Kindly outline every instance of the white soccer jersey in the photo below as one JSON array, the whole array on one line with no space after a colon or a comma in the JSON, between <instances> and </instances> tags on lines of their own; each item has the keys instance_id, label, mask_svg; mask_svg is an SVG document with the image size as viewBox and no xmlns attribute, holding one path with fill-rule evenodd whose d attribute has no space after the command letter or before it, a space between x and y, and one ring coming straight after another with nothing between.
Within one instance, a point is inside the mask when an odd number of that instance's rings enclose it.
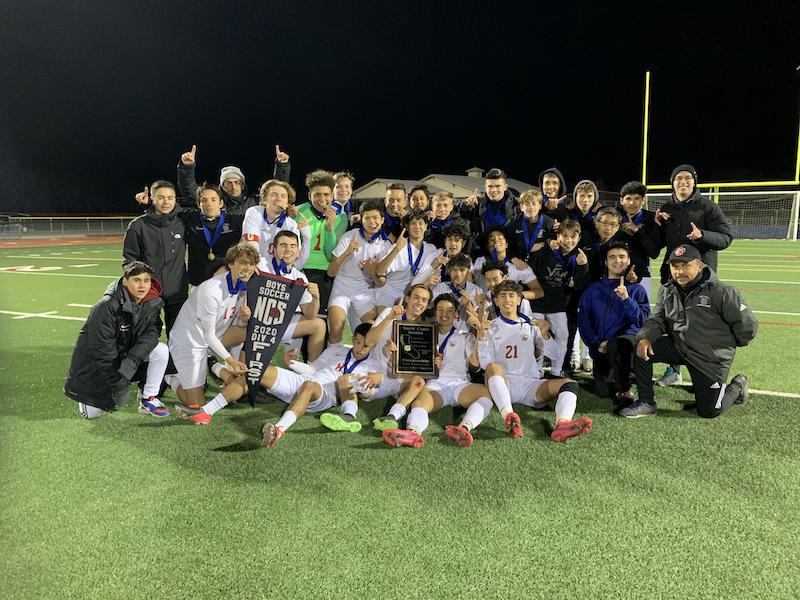
<instances>
[{"instance_id":1,"label":"white soccer jersey","mask_svg":"<svg viewBox=\"0 0 800 600\"><path fill-rule=\"evenodd\" d=\"M469 363L469 357L476 348L476 341L472 334L456 328L450 336L448 332L443 334L437 331L437 351L443 355L443 361L438 373L438 380L442 381L461 380L469 381L468 367Z\"/></svg>"},{"instance_id":2,"label":"white soccer jersey","mask_svg":"<svg viewBox=\"0 0 800 600\"><path fill-rule=\"evenodd\" d=\"M304 227L302 232L294 219L283 213L271 222L267 218L265 206L254 206L246 210L242 227L242 239L258 250L260 255L268 260L273 254L273 246L275 235L281 230L293 231L298 237L299 254L296 264L301 269L307 260L310 252L310 227Z\"/></svg>"},{"instance_id":3,"label":"white soccer jersey","mask_svg":"<svg viewBox=\"0 0 800 600\"><path fill-rule=\"evenodd\" d=\"M183 305L170 333L170 347L176 347L180 349L197 348L209 348L221 358L227 359L230 355L219 339L233 322L246 301L246 292L231 288L230 272L213 277L203 282Z\"/></svg>"},{"instance_id":4,"label":"white soccer jersey","mask_svg":"<svg viewBox=\"0 0 800 600\"><path fill-rule=\"evenodd\" d=\"M392 248L391 242L379 236L370 243L364 237L360 228L344 232L332 254L337 257L345 253L353 237L357 237L360 245L344 262L334 280L334 284L345 285L356 284L360 290L365 283L369 283L362 271L363 266L367 260L375 258L380 259L384 258Z\"/></svg>"},{"instance_id":5,"label":"white soccer jersey","mask_svg":"<svg viewBox=\"0 0 800 600\"><path fill-rule=\"evenodd\" d=\"M308 282L307 277L293 265L291 269L288 273L278 273L275 268L273 263L272 258L266 258L262 256L257 267L260 272L276 275L292 281L298 281L307 284ZM313 301L311 294L306 290L303 294L295 312L301 313L300 305L307 304Z\"/></svg>"},{"instance_id":6,"label":"white soccer jersey","mask_svg":"<svg viewBox=\"0 0 800 600\"><path fill-rule=\"evenodd\" d=\"M333 384L341 375L345 374L345 369L348 368L350 373L357 374L363 374L369 372L382 372L378 366L379 361L377 357L380 353L373 350L366 358L359 362L351 355L351 349L339 344L328 346L316 360L309 364L314 373L308 373L315 381L323 385ZM304 368L303 373L307 373Z\"/></svg>"},{"instance_id":7,"label":"white soccer jersey","mask_svg":"<svg viewBox=\"0 0 800 600\"><path fill-rule=\"evenodd\" d=\"M486 334L486 339L478 344L479 359L481 367L485 369L492 361L500 364L508 375L518 375L539 380L542 376L542 372L536 358L536 354L541 354L544 346L544 340L538 328L527 320L509 321L501 317L492 320L492 326Z\"/></svg>"},{"instance_id":8,"label":"white soccer jersey","mask_svg":"<svg viewBox=\"0 0 800 600\"><path fill-rule=\"evenodd\" d=\"M508 279L519 283L525 287L529 282L537 280L532 269L528 266L524 269L520 270L509 260L506 264L508 271ZM482 289L486 289L485 282L481 270L487 259L486 257L482 256L475 260L472 270L473 279Z\"/></svg>"},{"instance_id":9,"label":"white soccer jersey","mask_svg":"<svg viewBox=\"0 0 800 600\"><path fill-rule=\"evenodd\" d=\"M401 291L401 295L416 276L424 272L442 252L430 243L424 242L419 251L409 242L397 255L387 270L387 281L384 287L390 287ZM416 269L412 272L412 265L416 265Z\"/></svg>"},{"instance_id":10,"label":"white soccer jersey","mask_svg":"<svg viewBox=\"0 0 800 600\"><path fill-rule=\"evenodd\" d=\"M455 288L454 284L447 282L442 282L433 287L432 293L432 299L431 306L433 302L440 294L450 294L454 296L458 302L458 311L456 312L454 324L464 331L468 331L466 308L461 303L460 291ZM471 282L466 282L464 288L471 299L473 306L477 306L474 300L477 294L483 295L482 290L475 284Z\"/></svg>"},{"instance_id":11,"label":"white soccer jersey","mask_svg":"<svg viewBox=\"0 0 800 600\"><path fill-rule=\"evenodd\" d=\"M499 311L496 307L494 300L494 296L492 292L487 292L485 305L485 309L492 319L493 319L499 316ZM531 320L535 318L530 303L528 299L523 298L519 307L519 312Z\"/></svg>"}]
</instances>

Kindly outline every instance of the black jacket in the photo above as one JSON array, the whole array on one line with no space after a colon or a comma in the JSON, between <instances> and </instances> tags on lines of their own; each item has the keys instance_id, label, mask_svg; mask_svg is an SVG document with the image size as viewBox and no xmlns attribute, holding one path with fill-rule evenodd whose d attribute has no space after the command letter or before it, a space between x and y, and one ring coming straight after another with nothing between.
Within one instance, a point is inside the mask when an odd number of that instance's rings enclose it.
<instances>
[{"instance_id":1,"label":"black jacket","mask_svg":"<svg viewBox=\"0 0 800 600\"><path fill-rule=\"evenodd\" d=\"M628 244L631 265L635 270L638 282L643 277L650 277L649 263L651 259L657 258L660 250L663 246L662 233L661 229L655 221L653 212L648 210L641 210L639 229L635 232L630 234L620 229L616 237ZM621 209L623 223L629 222L629 218Z\"/></svg>"},{"instance_id":2,"label":"black jacket","mask_svg":"<svg viewBox=\"0 0 800 600\"><path fill-rule=\"evenodd\" d=\"M566 204L572 202L568 196L556 209L552 210L547 209L546 204L548 198L544 197L542 204L542 212L551 218L560 222L568 218ZM551 167L541 172L538 178L539 189L543 190L542 184L545 175L550 174L554 175L558 178L560 183L559 197L569 194L568 193L565 180L559 169L555 167Z\"/></svg>"},{"instance_id":3,"label":"black jacket","mask_svg":"<svg viewBox=\"0 0 800 600\"><path fill-rule=\"evenodd\" d=\"M538 220L532 223L528 222L526 217L521 213L508 225L507 230L510 235L509 239L510 243L509 254L526 262L533 259L533 253L529 252L530 249L525 247L525 239L523 227L527 228L529 236L533 236L537 226ZM541 213L542 221L542 226L535 242L546 242L542 250L548 250L547 241L555 237L553 219Z\"/></svg>"},{"instance_id":4,"label":"black jacket","mask_svg":"<svg viewBox=\"0 0 800 600\"><path fill-rule=\"evenodd\" d=\"M127 295L121 278L108 287L103 298L93 306L80 332L74 347L71 362L64 387L66 395L76 401L108 411L116 410L129 396L129 385L131 380L156 346L161 335L162 323L159 315L163 305L160 283L154 278L150 293L138 306Z\"/></svg>"},{"instance_id":5,"label":"black jacket","mask_svg":"<svg viewBox=\"0 0 800 600\"><path fill-rule=\"evenodd\" d=\"M551 250L547 248L534 254L534 259L530 265L543 289L545 296L531 301L532 310L538 313L565 312L573 294L584 289L589 284L589 265L579 265L572 260L576 258L578 251L577 247L566 256L561 255L559 250Z\"/></svg>"},{"instance_id":6,"label":"black jacket","mask_svg":"<svg viewBox=\"0 0 800 600\"><path fill-rule=\"evenodd\" d=\"M738 289L720 281L710 268L705 266L697 281L690 283L684 291L673 279L660 288L657 301L652 314L646 321L637 335L637 340L646 339L654 342L663 335L669 336L682 356L693 366L713 381L722 382L726 381L737 347L747 345L756 335L758 323L751 310L744 302Z\"/></svg>"},{"instance_id":7,"label":"black jacket","mask_svg":"<svg viewBox=\"0 0 800 600\"><path fill-rule=\"evenodd\" d=\"M185 260L185 224L179 217L177 206L169 215L156 215L150 206L145 214L131 221L126 232L123 244L123 265L136 260L143 261L155 271L155 278L161 282L164 304L169 305L183 303L188 296L188 282Z\"/></svg>"},{"instance_id":8,"label":"black jacket","mask_svg":"<svg viewBox=\"0 0 800 600\"><path fill-rule=\"evenodd\" d=\"M186 244L188 248L188 280L191 285L197 286L212 276L222 265L225 254L229 248L237 244L240 240L242 232L242 216L225 214L225 221L222 226L219 238L212 248L214 259L208 259L209 249L201 219L202 219L212 239L219 221L219 217L212 220L205 219L200 211L196 209L180 211L179 216L185 225L186 237Z\"/></svg>"},{"instance_id":9,"label":"black jacket","mask_svg":"<svg viewBox=\"0 0 800 600\"><path fill-rule=\"evenodd\" d=\"M231 196L220 187L227 215L243 217L248 208L258 205L260 200L257 194L248 194L246 185L241 195L237 197ZM195 202L197 201L197 190L198 186L195 176L195 165L185 165L179 161L177 168L178 187L182 196ZM282 163L276 159L272 178L288 182L291 169L290 162Z\"/></svg>"},{"instance_id":10,"label":"black jacket","mask_svg":"<svg viewBox=\"0 0 800 600\"><path fill-rule=\"evenodd\" d=\"M667 262L668 256L674 248L682 244L690 243L686 236L691 232L691 222L704 233L701 239L691 243L699 250L703 262L713 270L717 271L717 251L726 249L733 241L733 232L730 225L719 206L702 196L697 188L692 196L684 202L677 201L673 195L672 200L663 205L660 210L670 214L670 218L661 222L662 233L666 248L661 269L661 282L664 283L670 279L669 268Z\"/></svg>"},{"instance_id":11,"label":"black jacket","mask_svg":"<svg viewBox=\"0 0 800 600\"><path fill-rule=\"evenodd\" d=\"M463 201L459 208L460 215L469 223L473 244L479 235L485 232L492 225L486 226L485 216L489 202L488 197L484 194L478 198L478 203L474 206L467 206ZM506 228L520 213L518 198L508 189L500 202L505 202L503 209L505 214L505 224Z\"/></svg>"}]
</instances>

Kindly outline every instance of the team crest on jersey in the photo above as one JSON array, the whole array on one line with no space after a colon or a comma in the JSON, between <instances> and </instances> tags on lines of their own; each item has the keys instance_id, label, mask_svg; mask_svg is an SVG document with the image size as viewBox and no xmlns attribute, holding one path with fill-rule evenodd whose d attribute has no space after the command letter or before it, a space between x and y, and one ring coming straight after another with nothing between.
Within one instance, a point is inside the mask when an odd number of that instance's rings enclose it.
<instances>
[{"instance_id":1,"label":"team crest on jersey","mask_svg":"<svg viewBox=\"0 0 800 600\"><path fill-rule=\"evenodd\" d=\"M698 303L697 306L706 307L710 307L711 303L710 301L710 297L706 295L700 295L698 299Z\"/></svg>"},{"instance_id":2,"label":"team crest on jersey","mask_svg":"<svg viewBox=\"0 0 800 600\"><path fill-rule=\"evenodd\" d=\"M521 338L523 342L527 342L529 339L527 335L522 335Z\"/></svg>"},{"instance_id":3,"label":"team crest on jersey","mask_svg":"<svg viewBox=\"0 0 800 600\"><path fill-rule=\"evenodd\" d=\"M344 363L340 362L339 362L336 367L335 370L338 372L343 371L344 367Z\"/></svg>"}]
</instances>

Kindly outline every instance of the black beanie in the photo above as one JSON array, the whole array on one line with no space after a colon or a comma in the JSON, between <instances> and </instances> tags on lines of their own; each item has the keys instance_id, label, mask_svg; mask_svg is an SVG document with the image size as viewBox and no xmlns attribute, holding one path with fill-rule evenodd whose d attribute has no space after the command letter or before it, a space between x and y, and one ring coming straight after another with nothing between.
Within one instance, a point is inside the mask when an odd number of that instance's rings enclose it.
<instances>
[{"instance_id":1,"label":"black beanie","mask_svg":"<svg viewBox=\"0 0 800 600\"><path fill-rule=\"evenodd\" d=\"M697 172L693 166L688 164L682 164L674 168L670 177L670 183L672 184L677 174L681 171L685 171L689 172L692 176L694 180L695 186L697 186L698 180Z\"/></svg>"}]
</instances>

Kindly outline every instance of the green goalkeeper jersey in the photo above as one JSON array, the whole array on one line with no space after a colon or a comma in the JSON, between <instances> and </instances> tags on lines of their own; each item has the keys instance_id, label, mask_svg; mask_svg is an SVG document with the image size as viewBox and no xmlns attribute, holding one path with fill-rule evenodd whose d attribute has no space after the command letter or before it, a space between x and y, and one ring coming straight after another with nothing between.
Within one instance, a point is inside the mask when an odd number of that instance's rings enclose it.
<instances>
[{"instance_id":1,"label":"green goalkeeper jersey","mask_svg":"<svg viewBox=\"0 0 800 600\"><path fill-rule=\"evenodd\" d=\"M319 219L315 214L309 201L298 206L298 212L304 216L311 228L311 247L309 257L303 269L327 270L333 252L340 237L347 229L348 220L346 213L342 212L335 218L333 231L328 231L326 218Z\"/></svg>"}]
</instances>

